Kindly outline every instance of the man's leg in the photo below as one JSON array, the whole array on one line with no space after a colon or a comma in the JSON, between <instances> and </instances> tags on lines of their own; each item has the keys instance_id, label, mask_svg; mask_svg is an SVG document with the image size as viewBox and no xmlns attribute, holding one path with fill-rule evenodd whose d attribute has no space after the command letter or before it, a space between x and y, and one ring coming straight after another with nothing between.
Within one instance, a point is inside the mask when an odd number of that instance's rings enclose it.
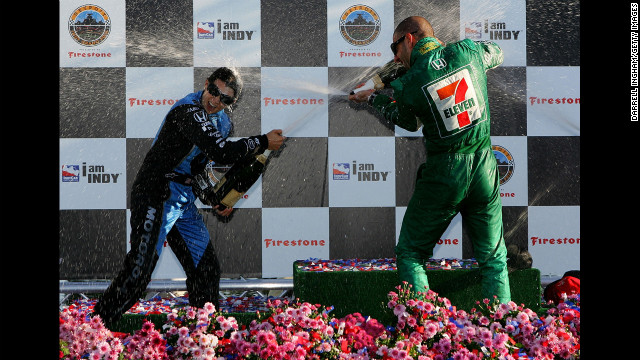
<instances>
[{"instance_id":1,"label":"man's leg","mask_svg":"<svg viewBox=\"0 0 640 360\"><path fill-rule=\"evenodd\" d=\"M161 204L160 205L147 202L143 202L140 206L132 207L131 214L131 248L125 258L123 267L94 307L94 313L99 315L107 327L118 321L125 312L135 304L145 291L159 257L156 251L156 245L161 224L163 211Z\"/></svg>"},{"instance_id":2,"label":"man's leg","mask_svg":"<svg viewBox=\"0 0 640 360\"><path fill-rule=\"evenodd\" d=\"M425 262L432 257L434 247L457 213L457 204L460 197L457 187L457 183L451 175L456 173L457 164L453 156L445 154L428 159L426 166L420 166L414 192L405 212L396 250L397 271L400 281L406 281L413 285L413 290L424 292L429 288L425 267Z\"/></svg>"},{"instance_id":3,"label":"man's leg","mask_svg":"<svg viewBox=\"0 0 640 360\"><path fill-rule=\"evenodd\" d=\"M499 179L495 157L491 149L477 154L472 181L469 190L469 194L461 211L465 225L473 244L475 258L478 262L482 276L482 296L491 300L495 294L501 303L505 303L511 301L510 289L506 259L506 248L503 234L502 211L502 205L499 192Z\"/></svg>"},{"instance_id":4,"label":"man's leg","mask_svg":"<svg viewBox=\"0 0 640 360\"><path fill-rule=\"evenodd\" d=\"M182 217L177 221L173 229L169 233L166 239L182 265L187 277L186 282L190 305L202 308L206 302L210 302L218 309L219 283L221 274L219 262L210 239L209 233L195 205L190 205L184 212Z\"/></svg>"}]
</instances>

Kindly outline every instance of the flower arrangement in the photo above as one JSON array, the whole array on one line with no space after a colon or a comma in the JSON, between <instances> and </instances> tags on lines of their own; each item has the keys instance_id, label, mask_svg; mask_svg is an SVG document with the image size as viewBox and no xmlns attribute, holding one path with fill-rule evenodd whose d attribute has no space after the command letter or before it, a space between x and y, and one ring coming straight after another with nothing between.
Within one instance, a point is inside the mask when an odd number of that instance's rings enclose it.
<instances>
[{"instance_id":1,"label":"flower arrangement","mask_svg":"<svg viewBox=\"0 0 640 360\"><path fill-rule=\"evenodd\" d=\"M145 322L141 328L132 335L126 334L118 336L106 329L98 315L91 318L76 309L66 309L60 313L60 359L121 360L157 359L164 360L182 359L205 360L261 359L284 360L320 359L389 360L542 359L580 359L580 294L566 297L565 301L547 310L544 317L513 302L503 304L485 298L469 311L458 310L445 298L432 291L413 292L410 285L405 283L388 294L387 308L398 318L395 326L385 327L376 320L354 313L338 319L330 315L332 308L304 302L275 299L268 302L268 311L261 313L248 325L239 325L235 318L225 316L208 303L202 309L186 306L172 309L160 331L156 330L152 322Z\"/></svg>"},{"instance_id":2,"label":"flower arrangement","mask_svg":"<svg viewBox=\"0 0 640 360\"><path fill-rule=\"evenodd\" d=\"M60 321L59 327L60 359L74 359L87 358L91 360L118 360L124 348L119 338L114 336L104 325L102 321L99 317L90 318L87 314L82 312L77 309L69 309L71 310L61 312L59 317Z\"/></svg>"},{"instance_id":3,"label":"flower arrangement","mask_svg":"<svg viewBox=\"0 0 640 360\"><path fill-rule=\"evenodd\" d=\"M335 359L338 353L335 342L335 329L329 318L330 309L326 309L309 303L291 303L287 300L276 300L268 303L272 310L267 316L259 316L259 320L253 320L247 329L232 334L233 342L233 349L232 353L240 358L253 359Z\"/></svg>"},{"instance_id":4,"label":"flower arrangement","mask_svg":"<svg viewBox=\"0 0 640 360\"><path fill-rule=\"evenodd\" d=\"M381 348L379 353L383 358L424 360L431 359L513 359L579 359L579 295L576 295L548 311L547 316L540 319L534 311L512 302L501 304L496 300L485 299L469 312L458 310L445 298L432 291L411 293L411 285L403 284L398 293L390 292L388 307L393 310L398 319L396 327L395 344L393 348Z\"/></svg>"},{"instance_id":5,"label":"flower arrangement","mask_svg":"<svg viewBox=\"0 0 640 360\"><path fill-rule=\"evenodd\" d=\"M215 359L224 353L230 342L228 334L231 330L238 330L238 325L234 317L226 318L220 315L216 315L216 310L213 304L207 302L203 308L186 307L174 309L167 315L167 319L163 327L166 331L167 345L167 351L172 359Z\"/></svg>"},{"instance_id":6,"label":"flower arrangement","mask_svg":"<svg viewBox=\"0 0 640 360\"><path fill-rule=\"evenodd\" d=\"M155 329L155 325L151 322L145 321L141 329L137 331L131 336L127 337L124 342L125 347L128 359L142 359L167 360L169 359L166 346L167 342L160 332Z\"/></svg>"}]
</instances>

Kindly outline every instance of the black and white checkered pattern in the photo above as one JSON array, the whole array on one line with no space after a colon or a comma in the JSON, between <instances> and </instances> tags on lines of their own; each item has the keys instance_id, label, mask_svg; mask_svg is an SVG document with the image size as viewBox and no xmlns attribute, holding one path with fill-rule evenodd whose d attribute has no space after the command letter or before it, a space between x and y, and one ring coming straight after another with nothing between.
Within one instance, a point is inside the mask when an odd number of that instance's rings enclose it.
<instances>
[{"instance_id":1,"label":"black and white checkered pattern","mask_svg":"<svg viewBox=\"0 0 640 360\"><path fill-rule=\"evenodd\" d=\"M113 278L128 248L129 188L162 120L173 101L203 88L205 78L218 66L234 66L245 80L243 93L231 116L235 123L233 137L252 136L280 127L289 130L286 147L272 158L264 176L238 205L230 221L220 221L209 208L201 208L223 268L223 277L291 277L292 261L303 258L371 258L392 257L401 219L412 192L416 170L426 157L420 132L410 133L389 124L365 106L348 103L344 94L392 56L389 47L395 25L407 16L422 15L431 21L437 37L448 43L467 37L496 41L505 51L505 64L489 72L489 92L494 150L504 161L503 206L505 240L529 250L542 274L559 274L580 267L580 75L580 8L578 2L529 0L366 1L308 0L300 3L272 0L170 0L106 0L102 1L60 0L60 275L62 279ZM109 36L99 45L85 46L74 41L68 24L85 4L100 7L108 16ZM378 37L366 45L351 45L340 33L340 18L350 11L357 11L356 5L364 5L377 14ZM459 218L446 231L436 257L473 257L473 250ZM185 277L167 246L153 278ZM198 27L215 29L199 37ZM335 176L348 165L349 175Z\"/></svg>"}]
</instances>

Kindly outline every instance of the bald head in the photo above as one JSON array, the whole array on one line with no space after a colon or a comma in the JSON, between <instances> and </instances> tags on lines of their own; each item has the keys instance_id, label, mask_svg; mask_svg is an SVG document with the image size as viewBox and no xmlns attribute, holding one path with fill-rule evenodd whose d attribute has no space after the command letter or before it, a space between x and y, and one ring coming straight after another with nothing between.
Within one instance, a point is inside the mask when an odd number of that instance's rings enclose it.
<instances>
[{"instance_id":1,"label":"bald head","mask_svg":"<svg viewBox=\"0 0 640 360\"><path fill-rule=\"evenodd\" d=\"M412 16L405 19L399 23L395 30L394 35L397 35L401 36L405 34L410 33L417 32L413 35L419 40L425 37L435 37L433 29L430 23L424 17L416 16Z\"/></svg>"}]
</instances>

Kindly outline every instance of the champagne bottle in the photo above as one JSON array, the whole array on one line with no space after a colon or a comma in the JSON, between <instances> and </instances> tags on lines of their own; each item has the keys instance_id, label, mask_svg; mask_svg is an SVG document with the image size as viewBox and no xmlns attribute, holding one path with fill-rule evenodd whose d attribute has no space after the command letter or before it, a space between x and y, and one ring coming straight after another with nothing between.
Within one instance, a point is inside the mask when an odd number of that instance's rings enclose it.
<instances>
[{"instance_id":1,"label":"champagne bottle","mask_svg":"<svg viewBox=\"0 0 640 360\"><path fill-rule=\"evenodd\" d=\"M263 154L260 154L246 160L235 163L227 172L223 174L215 169L212 162L208 163L203 172L195 176L195 181L192 185L195 193L204 204L214 207L218 204L218 210L223 210L234 206L254 184L263 173L271 150L265 150Z\"/></svg>"},{"instance_id":2,"label":"champagne bottle","mask_svg":"<svg viewBox=\"0 0 640 360\"><path fill-rule=\"evenodd\" d=\"M407 70L402 64L394 62L395 61L391 60L376 71L372 77L365 82L362 86L352 90L351 94L365 90L374 89L379 90L389 86L390 82L405 74Z\"/></svg>"}]
</instances>

